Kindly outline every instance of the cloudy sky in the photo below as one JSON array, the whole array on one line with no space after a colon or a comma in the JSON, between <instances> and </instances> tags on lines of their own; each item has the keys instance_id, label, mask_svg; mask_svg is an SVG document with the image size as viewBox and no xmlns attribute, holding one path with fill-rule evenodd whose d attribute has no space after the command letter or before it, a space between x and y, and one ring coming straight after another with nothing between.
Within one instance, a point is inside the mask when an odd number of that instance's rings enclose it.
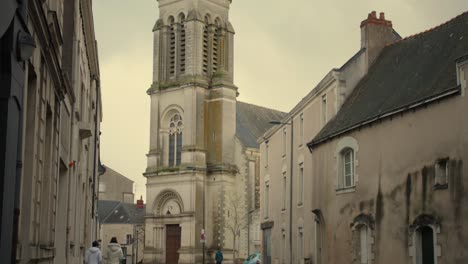
<instances>
[{"instance_id":1,"label":"cloudy sky","mask_svg":"<svg viewBox=\"0 0 468 264\"><path fill-rule=\"evenodd\" d=\"M385 12L386 18L392 21L394 29L402 36L408 36L436 26L468 10L467 0L286 0L233 0L231 7L230 20L236 30L235 41L235 83L239 88L240 95L238 100L284 111L288 111L319 82L324 75L332 68L339 67L358 51L360 44L360 23L370 11ZM142 175L146 167L146 154L149 148L149 106L150 98L145 94L152 81L152 28L158 17L158 2L154 0L93 0L95 27L99 50L103 104L102 142L101 159L103 163L135 181L135 197L145 196L145 179Z\"/></svg>"}]
</instances>

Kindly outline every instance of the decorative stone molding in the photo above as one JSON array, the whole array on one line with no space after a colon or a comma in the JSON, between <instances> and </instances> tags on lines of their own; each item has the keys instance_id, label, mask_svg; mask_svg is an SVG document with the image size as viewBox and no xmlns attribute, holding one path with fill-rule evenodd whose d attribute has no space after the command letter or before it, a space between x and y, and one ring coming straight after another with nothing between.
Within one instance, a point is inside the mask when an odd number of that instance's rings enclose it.
<instances>
[{"instance_id":1,"label":"decorative stone molding","mask_svg":"<svg viewBox=\"0 0 468 264\"><path fill-rule=\"evenodd\" d=\"M418 230L423 227L430 227L433 232L434 254L434 264L438 264L438 260L441 255L441 247L437 240L437 234L440 234L440 218L432 215L422 214L418 216L408 228L409 234L408 232L409 254L411 258L413 264L418 264L417 252Z\"/></svg>"},{"instance_id":2,"label":"decorative stone molding","mask_svg":"<svg viewBox=\"0 0 468 264\"><path fill-rule=\"evenodd\" d=\"M180 214L184 212L184 208L182 200L179 194L175 191L170 189L166 189L166 190L161 191L156 198L155 201L153 210L157 216L162 215L167 215L165 214L167 213L162 211L168 203L173 203L178 206L178 208L174 208L175 212L177 212L177 214Z\"/></svg>"}]
</instances>

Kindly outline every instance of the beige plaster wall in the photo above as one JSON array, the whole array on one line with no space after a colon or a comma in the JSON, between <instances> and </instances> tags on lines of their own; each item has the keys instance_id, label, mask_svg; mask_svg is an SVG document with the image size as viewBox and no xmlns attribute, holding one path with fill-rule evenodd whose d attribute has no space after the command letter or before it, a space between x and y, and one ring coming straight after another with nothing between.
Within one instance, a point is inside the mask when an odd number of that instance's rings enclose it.
<instances>
[{"instance_id":1,"label":"beige plaster wall","mask_svg":"<svg viewBox=\"0 0 468 264\"><path fill-rule=\"evenodd\" d=\"M434 215L440 219L440 233L436 234L438 256L438 263L466 263L468 258L465 242L468 238L468 232L464 226L468 219L467 198L464 194L464 186L468 180L468 172L465 163L468 158L468 123L465 115L468 104L466 97L459 95L363 128L345 136L355 138L359 147L355 157L357 180L355 190L347 193L337 193L337 146L344 137L337 138L318 147L312 152L313 169L307 173L312 180L306 184L311 190L312 209L321 209L324 217L326 233L325 240L327 254L323 258L324 263L349 263L353 259L351 222L362 213L371 215L375 221L375 229L373 230L375 263L413 263L410 250L411 238L408 228L419 215L424 214ZM434 189L434 165L438 159L447 157L451 159L448 189Z\"/></svg>"}]
</instances>

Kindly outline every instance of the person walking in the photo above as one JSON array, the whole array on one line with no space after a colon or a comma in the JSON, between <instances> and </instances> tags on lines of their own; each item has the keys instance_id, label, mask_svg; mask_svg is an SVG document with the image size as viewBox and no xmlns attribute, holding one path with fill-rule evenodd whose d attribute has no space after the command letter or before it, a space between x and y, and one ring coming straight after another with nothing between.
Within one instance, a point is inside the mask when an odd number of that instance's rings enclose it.
<instances>
[{"instance_id":1,"label":"person walking","mask_svg":"<svg viewBox=\"0 0 468 264\"><path fill-rule=\"evenodd\" d=\"M124 258L122 250L120 245L118 242L116 237L112 237L108 246L107 252L106 255L106 264L120 264L122 259Z\"/></svg>"},{"instance_id":2,"label":"person walking","mask_svg":"<svg viewBox=\"0 0 468 264\"><path fill-rule=\"evenodd\" d=\"M217 249L215 257L216 263L217 264L222 264L223 259L223 255L219 247L218 250Z\"/></svg>"},{"instance_id":3,"label":"person walking","mask_svg":"<svg viewBox=\"0 0 468 264\"><path fill-rule=\"evenodd\" d=\"M101 252L99 248L99 244L97 241L93 241L95 242L92 242L92 247L91 247L86 251L85 256L84 263L87 264L102 264L102 260L103 261Z\"/></svg>"}]
</instances>

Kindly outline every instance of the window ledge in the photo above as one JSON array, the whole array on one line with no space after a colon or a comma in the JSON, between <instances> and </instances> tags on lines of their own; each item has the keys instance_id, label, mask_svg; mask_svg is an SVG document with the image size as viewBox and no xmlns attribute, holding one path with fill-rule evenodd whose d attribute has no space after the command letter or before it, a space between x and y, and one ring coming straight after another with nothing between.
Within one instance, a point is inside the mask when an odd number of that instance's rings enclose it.
<instances>
[{"instance_id":1,"label":"window ledge","mask_svg":"<svg viewBox=\"0 0 468 264\"><path fill-rule=\"evenodd\" d=\"M284 207L282 210L281 208L281 212L283 215L286 211L286 209Z\"/></svg>"},{"instance_id":2,"label":"window ledge","mask_svg":"<svg viewBox=\"0 0 468 264\"><path fill-rule=\"evenodd\" d=\"M299 203L301 204L297 204L297 208L302 208L303 207L303 203Z\"/></svg>"},{"instance_id":3,"label":"window ledge","mask_svg":"<svg viewBox=\"0 0 468 264\"><path fill-rule=\"evenodd\" d=\"M353 186L349 187L336 189L336 194L341 194L355 192L356 186Z\"/></svg>"}]
</instances>

